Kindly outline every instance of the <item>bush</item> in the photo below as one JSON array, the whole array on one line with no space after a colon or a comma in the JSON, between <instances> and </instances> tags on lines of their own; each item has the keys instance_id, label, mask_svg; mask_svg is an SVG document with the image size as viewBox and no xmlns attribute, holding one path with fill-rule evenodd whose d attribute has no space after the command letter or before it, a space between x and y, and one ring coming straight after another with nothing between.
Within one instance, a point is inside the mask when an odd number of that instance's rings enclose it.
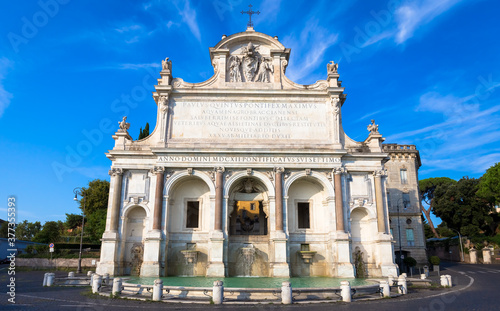
<instances>
[{"instance_id":1,"label":"bush","mask_svg":"<svg viewBox=\"0 0 500 311\"><path fill-rule=\"evenodd\" d=\"M417 261L412 257L406 257L403 261L406 266L411 267L415 267L417 265Z\"/></svg>"},{"instance_id":2,"label":"bush","mask_svg":"<svg viewBox=\"0 0 500 311\"><path fill-rule=\"evenodd\" d=\"M440 258L437 256L432 256L429 258L429 262L433 265L439 265L440 263Z\"/></svg>"}]
</instances>

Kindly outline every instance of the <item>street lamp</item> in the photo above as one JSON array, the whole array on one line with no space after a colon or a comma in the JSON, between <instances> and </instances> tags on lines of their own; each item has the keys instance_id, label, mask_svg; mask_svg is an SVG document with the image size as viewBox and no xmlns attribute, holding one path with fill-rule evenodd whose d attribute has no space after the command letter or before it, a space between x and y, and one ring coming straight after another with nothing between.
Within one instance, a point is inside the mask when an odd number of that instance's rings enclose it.
<instances>
[{"instance_id":1,"label":"street lamp","mask_svg":"<svg viewBox=\"0 0 500 311\"><path fill-rule=\"evenodd\" d=\"M464 257L464 253L463 248L461 235L459 231L455 229L452 228L448 228L458 233L460 242L461 254L461 258L463 263L465 261Z\"/></svg>"},{"instance_id":2,"label":"street lamp","mask_svg":"<svg viewBox=\"0 0 500 311\"><path fill-rule=\"evenodd\" d=\"M77 195L78 196L79 195L83 197L84 201L83 209L82 222L81 234L80 243L79 257L78 264L77 273L81 273L82 272L81 268L82 252L83 237L84 227L85 208L86 198L82 191L83 189L80 187L76 187L73 191L75 195L74 200L74 201L78 201Z\"/></svg>"}]
</instances>

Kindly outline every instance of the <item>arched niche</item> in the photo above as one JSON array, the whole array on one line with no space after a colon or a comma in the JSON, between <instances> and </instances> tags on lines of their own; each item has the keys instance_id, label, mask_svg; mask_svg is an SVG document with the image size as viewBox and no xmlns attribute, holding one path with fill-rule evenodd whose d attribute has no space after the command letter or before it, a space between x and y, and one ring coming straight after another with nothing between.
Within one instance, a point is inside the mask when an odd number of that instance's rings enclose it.
<instances>
[{"instance_id":1,"label":"arched niche","mask_svg":"<svg viewBox=\"0 0 500 311\"><path fill-rule=\"evenodd\" d=\"M130 206L124 211L123 224L123 233L122 237L123 247L123 256L124 262L123 271L125 275L139 275L144 255L144 240L147 229L147 212L142 206L136 205L134 206Z\"/></svg>"}]
</instances>

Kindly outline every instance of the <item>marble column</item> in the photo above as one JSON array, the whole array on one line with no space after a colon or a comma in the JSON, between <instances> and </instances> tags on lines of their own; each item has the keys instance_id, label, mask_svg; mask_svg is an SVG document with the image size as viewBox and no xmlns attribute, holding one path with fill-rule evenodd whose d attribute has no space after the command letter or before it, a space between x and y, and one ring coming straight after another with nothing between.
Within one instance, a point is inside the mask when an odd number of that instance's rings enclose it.
<instances>
[{"instance_id":1,"label":"marble column","mask_svg":"<svg viewBox=\"0 0 500 311\"><path fill-rule=\"evenodd\" d=\"M375 186L376 208L377 212L377 216L378 232L385 233L387 233L384 208L383 200L382 183L382 177L383 171L374 171Z\"/></svg>"},{"instance_id":2,"label":"marble column","mask_svg":"<svg viewBox=\"0 0 500 311\"><path fill-rule=\"evenodd\" d=\"M336 224L336 230L339 231L345 232L344 219L343 202L342 189L342 185L341 178L342 170L343 169L339 168L338 169L334 169L334 179L335 201Z\"/></svg>"},{"instance_id":3,"label":"marble column","mask_svg":"<svg viewBox=\"0 0 500 311\"><path fill-rule=\"evenodd\" d=\"M110 232L117 232L118 230L119 219L121 202L122 183L123 177L123 170L119 168L113 168L110 173L114 179L113 195L111 208L110 219Z\"/></svg>"},{"instance_id":4,"label":"marble column","mask_svg":"<svg viewBox=\"0 0 500 311\"><path fill-rule=\"evenodd\" d=\"M283 176L284 168L276 168L275 171L275 230L272 234L272 239L274 246L274 259L272 263L272 277L290 277L290 271L287 259L287 240L286 235L283 229Z\"/></svg>"},{"instance_id":5,"label":"marble column","mask_svg":"<svg viewBox=\"0 0 500 311\"><path fill-rule=\"evenodd\" d=\"M275 207L276 231L283 231L283 182L282 178L283 168L277 168L275 171Z\"/></svg>"},{"instance_id":6,"label":"marble column","mask_svg":"<svg viewBox=\"0 0 500 311\"><path fill-rule=\"evenodd\" d=\"M156 185L155 194L154 213L153 226L153 230L161 230L162 215L163 201L164 176L164 167L154 167L154 171L156 174Z\"/></svg>"},{"instance_id":7,"label":"marble column","mask_svg":"<svg viewBox=\"0 0 500 311\"><path fill-rule=\"evenodd\" d=\"M222 231L223 201L223 179L224 167L218 167L213 170L215 170L215 191L214 214L214 229L211 233L210 240L209 261L206 274L207 277L225 277L224 250L224 232Z\"/></svg>"},{"instance_id":8,"label":"marble column","mask_svg":"<svg viewBox=\"0 0 500 311\"><path fill-rule=\"evenodd\" d=\"M215 214L214 229L217 231L222 231L222 218L223 196L223 176L224 168L219 166L216 170L215 183Z\"/></svg>"},{"instance_id":9,"label":"marble column","mask_svg":"<svg viewBox=\"0 0 500 311\"><path fill-rule=\"evenodd\" d=\"M161 274L161 266L160 262L161 254L161 246L162 236L161 227L162 221L163 199L164 177L164 167L156 166L149 172L156 175L156 181L154 205L152 230L147 232L145 241L144 242L144 250L143 261L140 272L141 276L152 277L159 277Z\"/></svg>"},{"instance_id":10,"label":"marble column","mask_svg":"<svg viewBox=\"0 0 500 311\"><path fill-rule=\"evenodd\" d=\"M110 196L112 201L110 202L109 225L108 229L104 233L102 239L100 260L95 271L101 275L108 273L110 275L119 275L123 273L121 268L119 265L119 256L118 251L119 237L118 230L120 210L122 198L121 199L123 172L123 169L119 168L113 168L108 172L112 177L112 187L110 190Z\"/></svg>"}]
</instances>

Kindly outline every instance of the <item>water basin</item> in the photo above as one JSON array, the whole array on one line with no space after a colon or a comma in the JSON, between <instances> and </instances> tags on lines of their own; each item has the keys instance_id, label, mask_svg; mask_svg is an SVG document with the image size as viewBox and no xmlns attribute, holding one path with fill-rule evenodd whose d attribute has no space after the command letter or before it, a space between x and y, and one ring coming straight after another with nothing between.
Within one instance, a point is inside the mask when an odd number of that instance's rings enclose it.
<instances>
[{"instance_id":1,"label":"water basin","mask_svg":"<svg viewBox=\"0 0 500 311\"><path fill-rule=\"evenodd\" d=\"M341 281L349 281L352 286L358 286L372 284L365 279L357 278L343 278L321 277L300 277L282 278L260 277L231 277L219 278L197 277L160 277L163 281L164 286L204 287L212 287L215 280L223 280L225 288L276 288L281 287L282 282L286 281L291 282L292 287L297 288L326 288L339 287ZM154 285L154 280L158 277L148 277L124 276L127 283L150 285Z\"/></svg>"}]
</instances>

